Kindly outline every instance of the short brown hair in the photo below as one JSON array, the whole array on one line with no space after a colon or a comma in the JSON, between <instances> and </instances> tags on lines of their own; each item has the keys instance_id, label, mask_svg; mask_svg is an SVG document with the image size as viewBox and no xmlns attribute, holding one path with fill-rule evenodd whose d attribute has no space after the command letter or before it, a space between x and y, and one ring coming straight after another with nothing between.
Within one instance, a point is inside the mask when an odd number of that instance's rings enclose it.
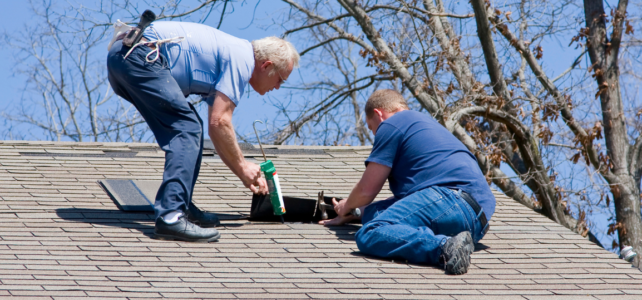
<instances>
[{"instance_id":1,"label":"short brown hair","mask_svg":"<svg viewBox=\"0 0 642 300\"><path fill-rule=\"evenodd\" d=\"M403 96L398 92L394 90L388 89L381 89L375 91L369 98L365 106L366 117L371 118L374 113L374 109L382 109L387 112L395 112L402 109L409 109L409 108Z\"/></svg>"}]
</instances>

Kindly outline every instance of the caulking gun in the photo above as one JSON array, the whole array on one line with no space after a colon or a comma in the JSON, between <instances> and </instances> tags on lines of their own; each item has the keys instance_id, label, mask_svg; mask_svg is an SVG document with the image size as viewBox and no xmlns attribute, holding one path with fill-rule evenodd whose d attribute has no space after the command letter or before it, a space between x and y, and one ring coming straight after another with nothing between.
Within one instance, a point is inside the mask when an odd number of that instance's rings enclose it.
<instances>
[{"instance_id":1,"label":"caulking gun","mask_svg":"<svg viewBox=\"0 0 642 300\"><path fill-rule=\"evenodd\" d=\"M283 215L286 213L280 185L278 176L276 170L272 161L267 159L265 154L258 134L255 126L256 122L264 123L259 120L255 120L253 124L254 129L257 139L259 145L265 161L260 164L260 168L263 173L268 185L269 195L270 199L273 209L274 215L278 215L281 219L281 222L284 223Z\"/></svg>"}]
</instances>

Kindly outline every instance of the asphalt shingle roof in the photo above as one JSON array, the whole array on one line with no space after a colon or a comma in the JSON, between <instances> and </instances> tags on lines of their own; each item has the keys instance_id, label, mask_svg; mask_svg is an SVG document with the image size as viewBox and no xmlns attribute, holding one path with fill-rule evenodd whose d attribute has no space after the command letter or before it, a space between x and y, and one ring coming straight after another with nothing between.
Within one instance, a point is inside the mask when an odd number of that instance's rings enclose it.
<instances>
[{"instance_id":1,"label":"asphalt shingle roof","mask_svg":"<svg viewBox=\"0 0 642 300\"><path fill-rule=\"evenodd\" d=\"M431 266L412 265L360 255L354 241L359 224L329 228L314 224L287 224L250 222L243 218L250 210L250 193L211 151L206 151L194 197L199 207L221 213L224 218L220 242L205 244L153 240L153 214L122 213L95 181L102 179L161 180L164 156L155 144L38 142L0 141L0 297L19 296L31 299L64 299L78 297L93 297L99 299L178 298L244 298L433 299L642 299L642 273L625 261L576 234L497 192L497 211L492 220L490 230L472 257L472 265L467 275L449 276L439 269ZM318 191L324 190L326 195L345 197L360 177L370 147L272 147L268 152L280 175L285 195L315 198ZM250 149L244 151L250 159L263 160L258 151ZM390 195L388 191L377 197L382 199Z\"/></svg>"}]
</instances>

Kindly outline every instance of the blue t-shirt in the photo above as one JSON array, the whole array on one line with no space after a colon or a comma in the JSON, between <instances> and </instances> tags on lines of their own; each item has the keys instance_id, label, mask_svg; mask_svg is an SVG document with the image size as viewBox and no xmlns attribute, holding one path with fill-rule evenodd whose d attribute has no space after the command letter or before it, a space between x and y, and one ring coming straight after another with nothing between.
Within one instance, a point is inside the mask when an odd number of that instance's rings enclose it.
<instances>
[{"instance_id":1,"label":"blue t-shirt","mask_svg":"<svg viewBox=\"0 0 642 300\"><path fill-rule=\"evenodd\" d=\"M444 127L428 115L414 111L404 110L397 113L381 123L376 131L372 152L366 161L366 165L371 161L391 168L391 172L388 178L390 188L395 198L399 200L413 193L432 186L437 186L460 189L468 193L480 204L489 221L495 210L495 199L472 153L453 135Z\"/></svg>"},{"instance_id":2,"label":"blue t-shirt","mask_svg":"<svg viewBox=\"0 0 642 300\"><path fill-rule=\"evenodd\" d=\"M167 21L155 21L144 31L144 37L150 40L157 40L175 37L185 37L181 43L168 43L161 45L161 52L167 59L172 76L176 80L184 95L199 94L211 106L217 91L224 93L236 106L240 100L253 72L255 62L253 48L249 41L232 36L214 28L198 23Z\"/></svg>"}]
</instances>

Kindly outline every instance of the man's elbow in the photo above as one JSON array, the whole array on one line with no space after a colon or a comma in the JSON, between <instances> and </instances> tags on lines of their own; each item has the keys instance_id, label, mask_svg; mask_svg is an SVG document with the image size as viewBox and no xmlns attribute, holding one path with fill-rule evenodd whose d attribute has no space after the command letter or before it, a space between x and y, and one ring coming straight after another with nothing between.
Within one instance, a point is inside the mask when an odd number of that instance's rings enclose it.
<instances>
[{"instance_id":1,"label":"man's elbow","mask_svg":"<svg viewBox=\"0 0 642 300\"><path fill-rule=\"evenodd\" d=\"M211 133L212 131L216 132L216 131L231 127L231 119L230 119L225 116L212 116L209 121L208 124Z\"/></svg>"}]
</instances>

